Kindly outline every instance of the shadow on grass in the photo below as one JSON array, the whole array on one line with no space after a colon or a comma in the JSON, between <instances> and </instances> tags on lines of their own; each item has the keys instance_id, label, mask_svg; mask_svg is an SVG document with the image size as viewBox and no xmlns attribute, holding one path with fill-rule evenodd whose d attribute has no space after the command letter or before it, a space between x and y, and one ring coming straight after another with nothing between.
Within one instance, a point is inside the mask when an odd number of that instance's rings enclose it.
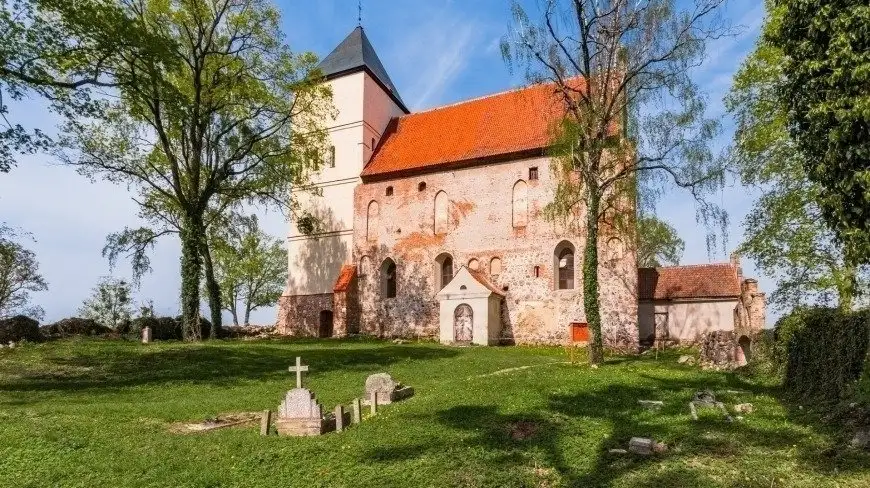
<instances>
[{"instance_id":1,"label":"shadow on grass","mask_svg":"<svg viewBox=\"0 0 870 488\"><path fill-rule=\"evenodd\" d=\"M48 355L41 361L52 366L48 371L19 371L20 379L0 385L0 391L30 391L108 389L141 385L177 382L206 383L221 386L241 380L263 380L288 377L287 369L299 355L305 364L312 365L312 374L319 374L337 370L348 371L365 371L408 360L423 361L455 357L459 352L424 344L390 345L374 342L350 340L325 342L321 341L291 341L247 342L216 342L192 345L186 344L161 344L156 348L144 349L135 345L122 345L101 346L96 342L82 341L82 347L71 354Z\"/></svg>"},{"instance_id":2,"label":"shadow on grass","mask_svg":"<svg viewBox=\"0 0 870 488\"><path fill-rule=\"evenodd\" d=\"M807 427L816 433L827 434L824 428L814 423L784 423L781 417L766 418L764 411L757 411L742 421L728 422L718 410L702 410L699 422L690 418L688 404L695 391L711 388L719 392L738 390L744 394L767 395L777 399L777 391L745 382L731 374L702 374L697 378L671 379L641 373L644 385L604 384L583 392L548 394L545 408L504 415L496 405L459 405L437 411L419 420L439 423L444 427L471 434L461 444L472 453L481 448L488 453L486 463L495 468L517 472L529 471L532 458L542 460L548 468L556 471L564 486L608 486L627 477L641 476L640 486L713 486L723 484L714 471L705 468L705 458L735 463L733 467L741 473L766 475L770 473L770 460L755 453L774 452L794 456L800 465L821 474L842 474L863 469L860 455L829 455L823 441L807 442ZM434 439L429 442L363 453L363 460L387 463L405 461L428 453L437 455L452 447ZM629 454L610 454L609 449L627 449L631 437L648 437L668 444L669 450L664 454L645 457ZM597 425L606 425L607 436L603 439L591 432L584 432L583 422L593 418ZM661 399L666 403L658 412L649 411L637 403L641 399ZM583 450L584 444L593 448L592 460L566 458ZM729 400L732 394L720 393L720 399ZM746 450L753 451L753 457L747 457Z\"/></svg>"}]
</instances>

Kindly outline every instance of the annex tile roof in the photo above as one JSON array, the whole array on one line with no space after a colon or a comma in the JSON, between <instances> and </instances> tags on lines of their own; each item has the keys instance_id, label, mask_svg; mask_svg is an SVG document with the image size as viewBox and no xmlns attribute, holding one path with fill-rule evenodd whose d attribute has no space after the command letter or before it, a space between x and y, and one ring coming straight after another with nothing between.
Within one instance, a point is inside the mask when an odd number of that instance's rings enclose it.
<instances>
[{"instance_id":1,"label":"annex tile roof","mask_svg":"<svg viewBox=\"0 0 870 488\"><path fill-rule=\"evenodd\" d=\"M478 270L473 270L466 268L471 276L478 282L485 287L490 291L496 294L501 296L505 296L504 292L496 287L486 276L482 271Z\"/></svg>"},{"instance_id":2,"label":"annex tile roof","mask_svg":"<svg viewBox=\"0 0 870 488\"><path fill-rule=\"evenodd\" d=\"M338 277L334 286L334 292L343 292L347 291L353 279L356 275L356 266L352 265L343 265L341 269Z\"/></svg>"},{"instance_id":3,"label":"annex tile roof","mask_svg":"<svg viewBox=\"0 0 870 488\"><path fill-rule=\"evenodd\" d=\"M361 26L358 26L328 55L322 60L318 67L326 78L330 79L362 70L367 69L370 73L405 112L409 112L392 81Z\"/></svg>"},{"instance_id":4,"label":"annex tile roof","mask_svg":"<svg viewBox=\"0 0 870 488\"><path fill-rule=\"evenodd\" d=\"M738 297L741 292L737 269L728 263L709 264L638 269L638 292L639 300L660 300Z\"/></svg>"},{"instance_id":5,"label":"annex tile roof","mask_svg":"<svg viewBox=\"0 0 870 488\"><path fill-rule=\"evenodd\" d=\"M362 173L363 178L381 178L467 165L477 162L526 154L535 155L542 154L553 138L554 130L565 114L565 104L556 93L555 84L546 83L496 94L395 118L389 124L374 155ZM576 84L583 85L582 79L578 79Z\"/></svg>"}]
</instances>

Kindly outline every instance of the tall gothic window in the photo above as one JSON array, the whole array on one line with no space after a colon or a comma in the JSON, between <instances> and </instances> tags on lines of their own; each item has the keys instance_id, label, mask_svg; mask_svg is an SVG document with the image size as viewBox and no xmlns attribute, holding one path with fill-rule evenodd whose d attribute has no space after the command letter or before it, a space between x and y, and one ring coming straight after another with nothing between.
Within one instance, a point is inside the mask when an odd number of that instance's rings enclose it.
<instances>
[{"instance_id":1,"label":"tall gothic window","mask_svg":"<svg viewBox=\"0 0 870 488\"><path fill-rule=\"evenodd\" d=\"M381 267L382 295L385 298L395 298L397 293L397 268L395 263L391 259L387 258L383 263Z\"/></svg>"},{"instance_id":2,"label":"tall gothic window","mask_svg":"<svg viewBox=\"0 0 870 488\"><path fill-rule=\"evenodd\" d=\"M434 205L434 234L443 234L449 232L449 200L447 194L443 191L441 191L436 194Z\"/></svg>"},{"instance_id":3,"label":"tall gothic window","mask_svg":"<svg viewBox=\"0 0 870 488\"><path fill-rule=\"evenodd\" d=\"M555 256L556 280L557 278L556 288L560 290L574 289L574 272L575 268L574 257L574 247L570 242L564 241L557 246L554 254Z\"/></svg>"},{"instance_id":4,"label":"tall gothic window","mask_svg":"<svg viewBox=\"0 0 870 488\"><path fill-rule=\"evenodd\" d=\"M528 214L527 185L525 181L521 180L516 182L513 188L512 203L513 227L517 228L526 226L528 221Z\"/></svg>"},{"instance_id":5,"label":"tall gothic window","mask_svg":"<svg viewBox=\"0 0 870 488\"><path fill-rule=\"evenodd\" d=\"M368 241L377 241L377 236L379 224L379 204L375 201L371 201L368 207L367 218L366 236Z\"/></svg>"},{"instance_id":6,"label":"tall gothic window","mask_svg":"<svg viewBox=\"0 0 870 488\"><path fill-rule=\"evenodd\" d=\"M445 252L438 255L435 259L434 267L436 291L441 289L448 284L449 284L453 277L453 259L451 255Z\"/></svg>"}]
</instances>

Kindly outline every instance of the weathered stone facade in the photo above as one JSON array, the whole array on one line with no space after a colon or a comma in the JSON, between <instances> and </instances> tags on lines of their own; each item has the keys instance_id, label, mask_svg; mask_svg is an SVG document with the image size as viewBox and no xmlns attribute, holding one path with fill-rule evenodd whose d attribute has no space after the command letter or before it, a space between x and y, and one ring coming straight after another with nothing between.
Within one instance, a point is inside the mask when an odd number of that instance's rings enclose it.
<instances>
[{"instance_id":1,"label":"weathered stone facade","mask_svg":"<svg viewBox=\"0 0 870 488\"><path fill-rule=\"evenodd\" d=\"M279 298L278 307L278 317L276 329L279 334L292 336L315 337L320 336L320 320L324 312L333 313L333 293L326 294L302 295L286 295Z\"/></svg>"},{"instance_id":2,"label":"weathered stone facade","mask_svg":"<svg viewBox=\"0 0 870 488\"><path fill-rule=\"evenodd\" d=\"M463 265L480 270L506 294L502 307L502 340L507 343L528 344L564 344L569 338L569 327L572 322L585 322L581 276L584 239L582 233L570 233L543 218L542 210L552 199L555 184L550 173L548 158L538 157L364 183L355 188L353 258L359 269L361 315L361 332L384 337L437 337L439 330L438 304L435 295L439 290L440 263L447 255L452 260L454 273ZM610 237L601 243L601 300L604 341L611 347L633 350L637 348L636 256L622 242ZM558 249L573 248L574 284L568 289L557 289ZM389 258L396 266L396 296L388 299L384 292L384 265ZM436 200L446 197L447 219L438 215ZM517 199L515 188L524 185L523 198ZM538 179L528 179L532 168Z\"/></svg>"}]
</instances>

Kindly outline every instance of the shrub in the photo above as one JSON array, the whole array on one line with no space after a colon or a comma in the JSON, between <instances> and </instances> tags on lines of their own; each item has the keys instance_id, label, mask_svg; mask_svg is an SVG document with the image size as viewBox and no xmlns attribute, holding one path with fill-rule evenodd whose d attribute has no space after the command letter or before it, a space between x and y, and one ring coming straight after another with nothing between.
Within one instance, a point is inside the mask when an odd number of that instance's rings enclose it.
<instances>
[{"instance_id":1,"label":"shrub","mask_svg":"<svg viewBox=\"0 0 870 488\"><path fill-rule=\"evenodd\" d=\"M799 311L780 321L783 330L777 330L777 341L787 349L784 386L789 392L804 400L820 402L831 402L844 399L855 393L857 382L864 369L870 343L870 311L848 313L828 308L812 308Z\"/></svg>"},{"instance_id":2,"label":"shrub","mask_svg":"<svg viewBox=\"0 0 870 488\"><path fill-rule=\"evenodd\" d=\"M53 324L44 326L40 329L44 336L54 338L59 338L71 336L105 336L113 333L113 330L96 322L95 320L76 317L63 319Z\"/></svg>"},{"instance_id":3,"label":"shrub","mask_svg":"<svg viewBox=\"0 0 870 488\"><path fill-rule=\"evenodd\" d=\"M748 364L738 369L738 373L750 377L769 382L781 383L785 364L785 355L779 352L779 344L775 339L773 330L767 329L761 331L756 335L752 345L751 357Z\"/></svg>"},{"instance_id":4,"label":"shrub","mask_svg":"<svg viewBox=\"0 0 870 488\"><path fill-rule=\"evenodd\" d=\"M171 317L140 317L132 321L130 329L131 334L140 335L142 330L146 327L150 327L152 331L152 340L182 340L182 332L180 324L177 320Z\"/></svg>"},{"instance_id":5,"label":"shrub","mask_svg":"<svg viewBox=\"0 0 870 488\"><path fill-rule=\"evenodd\" d=\"M5 344L9 342L18 342L24 340L37 342L42 340L42 338L37 321L26 316L20 315L3 320L0 320L0 344Z\"/></svg>"},{"instance_id":6,"label":"shrub","mask_svg":"<svg viewBox=\"0 0 870 488\"><path fill-rule=\"evenodd\" d=\"M211 326L211 322L204 317L200 316L200 330L202 339L208 339L210 335ZM181 328L182 319L181 315L174 318Z\"/></svg>"}]
</instances>

